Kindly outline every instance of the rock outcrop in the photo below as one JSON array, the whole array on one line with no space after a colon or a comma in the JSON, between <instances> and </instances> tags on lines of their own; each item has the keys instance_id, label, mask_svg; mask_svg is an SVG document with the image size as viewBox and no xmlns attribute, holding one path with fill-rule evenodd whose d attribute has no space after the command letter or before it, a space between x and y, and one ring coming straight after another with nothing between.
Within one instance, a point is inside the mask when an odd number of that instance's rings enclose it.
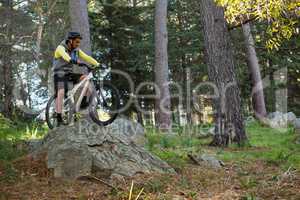
<instances>
[{"instance_id":1,"label":"rock outcrop","mask_svg":"<svg viewBox=\"0 0 300 200\"><path fill-rule=\"evenodd\" d=\"M273 112L275 113L270 113L268 116L268 122L267 122L271 128L285 128L289 126L287 125L294 125L294 124L297 119L296 115L292 112L285 113L277 112Z\"/></svg>"},{"instance_id":2,"label":"rock outcrop","mask_svg":"<svg viewBox=\"0 0 300 200\"><path fill-rule=\"evenodd\" d=\"M293 122L293 126L296 128L294 129L300 129L300 118L298 118Z\"/></svg>"},{"instance_id":3,"label":"rock outcrop","mask_svg":"<svg viewBox=\"0 0 300 200\"><path fill-rule=\"evenodd\" d=\"M59 127L49 132L47 136L37 144L35 142L35 148L33 154L47 153L47 158L48 168L53 169L55 177L59 177L71 179L91 175L98 177L109 178L115 176L119 177L124 176L128 177L133 176L139 173L175 173L175 171L165 162L150 153L142 147L146 140L144 131L142 126L125 119L117 119L112 125L105 127L101 127L97 125L89 120L84 119L71 126Z\"/></svg>"},{"instance_id":4,"label":"rock outcrop","mask_svg":"<svg viewBox=\"0 0 300 200\"><path fill-rule=\"evenodd\" d=\"M215 158L217 157L210 155L206 154L202 154L196 155L188 154L188 157L196 164L202 166L204 166L215 169L219 169L226 165L221 161Z\"/></svg>"},{"instance_id":5,"label":"rock outcrop","mask_svg":"<svg viewBox=\"0 0 300 200\"><path fill-rule=\"evenodd\" d=\"M147 141L146 140L145 131L142 125L125 118L117 118L112 124L107 127L107 128L116 130L115 131L115 133L125 136L136 144L142 147L144 147Z\"/></svg>"}]
</instances>

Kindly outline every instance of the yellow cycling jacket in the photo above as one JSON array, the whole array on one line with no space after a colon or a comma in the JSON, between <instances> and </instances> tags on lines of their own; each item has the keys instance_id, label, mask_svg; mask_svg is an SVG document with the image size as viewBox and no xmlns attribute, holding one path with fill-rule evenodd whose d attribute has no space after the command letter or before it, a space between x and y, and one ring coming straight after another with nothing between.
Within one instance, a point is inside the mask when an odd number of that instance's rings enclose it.
<instances>
[{"instance_id":1,"label":"yellow cycling jacket","mask_svg":"<svg viewBox=\"0 0 300 200\"><path fill-rule=\"evenodd\" d=\"M66 41L63 41L56 49L54 53L53 70L56 71L63 71L64 66L70 65L69 64L71 60L71 53L68 49L67 44L66 46ZM100 64L93 58L85 53L80 49L78 48L79 49L74 49L73 52L75 52L80 60L84 61L94 66L99 66Z\"/></svg>"}]
</instances>

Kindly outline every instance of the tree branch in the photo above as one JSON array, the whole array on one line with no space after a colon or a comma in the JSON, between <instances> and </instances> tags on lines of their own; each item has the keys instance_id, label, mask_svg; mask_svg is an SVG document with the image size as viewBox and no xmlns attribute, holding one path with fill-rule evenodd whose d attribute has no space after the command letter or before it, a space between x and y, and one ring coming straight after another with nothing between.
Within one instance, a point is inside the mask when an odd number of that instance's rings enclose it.
<instances>
[{"instance_id":1,"label":"tree branch","mask_svg":"<svg viewBox=\"0 0 300 200\"><path fill-rule=\"evenodd\" d=\"M49 17L52 11L56 5L58 1L59 0L55 0L50 7L46 15L48 17Z\"/></svg>"},{"instance_id":2,"label":"tree branch","mask_svg":"<svg viewBox=\"0 0 300 200\"><path fill-rule=\"evenodd\" d=\"M230 31L234 29L242 26L243 25L248 23L252 21L256 21L257 19L257 17L252 17L254 18L250 18L238 24L233 26L229 26L228 29Z\"/></svg>"}]
</instances>

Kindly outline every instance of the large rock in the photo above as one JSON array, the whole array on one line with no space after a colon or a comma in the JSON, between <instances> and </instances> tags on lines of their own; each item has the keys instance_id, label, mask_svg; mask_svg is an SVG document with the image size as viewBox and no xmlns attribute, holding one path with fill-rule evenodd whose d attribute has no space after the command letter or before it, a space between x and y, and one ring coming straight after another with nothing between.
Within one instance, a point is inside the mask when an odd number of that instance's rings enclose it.
<instances>
[{"instance_id":1,"label":"large rock","mask_svg":"<svg viewBox=\"0 0 300 200\"><path fill-rule=\"evenodd\" d=\"M297 119L295 114L292 112L285 113L279 112L278 111L276 112L270 113L268 116L268 122L271 128L285 128L289 125L294 125L295 120Z\"/></svg>"},{"instance_id":2,"label":"large rock","mask_svg":"<svg viewBox=\"0 0 300 200\"><path fill-rule=\"evenodd\" d=\"M283 128L287 127L287 122L286 118L285 118L283 113L279 112L274 112L276 113L271 113L269 116L269 124L271 128Z\"/></svg>"},{"instance_id":3,"label":"large rock","mask_svg":"<svg viewBox=\"0 0 300 200\"><path fill-rule=\"evenodd\" d=\"M298 119L294 120L293 125L295 128L296 129L300 129L300 118L296 118Z\"/></svg>"},{"instance_id":4,"label":"large rock","mask_svg":"<svg viewBox=\"0 0 300 200\"><path fill-rule=\"evenodd\" d=\"M286 128L288 125L293 123L293 122L296 118L295 114L291 112L287 113L284 113L276 111L277 112L270 113L268 116L268 120L267 122L271 128Z\"/></svg>"},{"instance_id":5,"label":"large rock","mask_svg":"<svg viewBox=\"0 0 300 200\"><path fill-rule=\"evenodd\" d=\"M300 134L300 118L296 118L298 119L294 120L293 125L297 134Z\"/></svg>"},{"instance_id":6,"label":"large rock","mask_svg":"<svg viewBox=\"0 0 300 200\"><path fill-rule=\"evenodd\" d=\"M47 160L48 168L53 169L55 177L60 177L72 179L88 175L92 175L105 178L125 176L133 176L139 173L176 173L168 164L157 157L151 154L133 140L133 135L129 133L128 124L131 122L124 120L120 120L115 124L119 124L126 121L127 125L123 126L112 125L107 127L101 127L88 120L84 119L72 126L61 127L50 131L46 137L41 141L34 153L37 154L46 152L48 156ZM142 132L139 126L137 133L141 136L143 131Z\"/></svg>"},{"instance_id":7,"label":"large rock","mask_svg":"<svg viewBox=\"0 0 300 200\"><path fill-rule=\"evenodd\" d=\"M220 168L225 165L224 164L222 161L221 161L217 159L213 156L205 154L204 154L202 155L198 158L201 162L202 162L206 164L206 165L216 169Z\"/></svg>"},{"instance_id":8,"label":"large rock","mask_svg":"<svg viewBox=\"0 0 300 200\"><path fill-rule=\"evenodd\" d=\"M115 129L115 132L118 134L124 135L125 136L136 144L140 146L145 146L146 142L147 142L146 139L145 131L142 125L125 118L117 118L112 124L108 126L108 128Z\"/></svg>"},{"instance_id":9,"label":"large rock","mask_svg":"<svg viewBox=\"0 0 300 200\"><path fill-rule=\"evenodd\" d=\"M188 154L189 158L196 164L201 165L212 168L217 169L218 169L222 168L225 164L221 161L215 158L214 156L206 154L194 155Z\"/></svg>"},{"instance_id":10,"label":"large rock","mask_svg":"<svg viewBox=\"0 0 300 200\"><path fill-rule=\"evenodd\" d=\"M283 113L278 111L274 112L268 114L268 118L271 119L276 118L280 116L283 116Z\"/></svg>"},{"instance_id":11,"label":"large rock","mask_svg":"<svg viewBox=\"0 0 300 200\"><path fill-rule=\"evenodd\" d=\"M296 119L297 119L296 115L292 112L287 112L289 113L284 114L284 118L286 119L288 124L293 124Z\"/></svg>"}]
</instances>

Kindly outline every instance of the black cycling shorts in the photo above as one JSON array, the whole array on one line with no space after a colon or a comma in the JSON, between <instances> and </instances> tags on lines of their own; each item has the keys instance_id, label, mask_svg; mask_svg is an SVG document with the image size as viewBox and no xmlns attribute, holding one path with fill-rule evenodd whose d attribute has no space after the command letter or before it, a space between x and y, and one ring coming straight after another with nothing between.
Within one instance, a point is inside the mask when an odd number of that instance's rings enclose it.
<instances>
[{"instance_id":1,"label":"black cycling shorts","mask_svg":"<svg viewBox=\"0 0 300 200\"><path fill-rule=\"evenodd\" d=\"M68 91L72 89L74 85L75 84L79 83L80 79L80 76L81 78L82 74L64 74L66 75L58 74L60 75L56 74L54 76L54 82L55 96L57 96L57 94L58 90L63 89L64 89L65 93L65 97L66 96Z\"/></svg>"}]
</instances>

